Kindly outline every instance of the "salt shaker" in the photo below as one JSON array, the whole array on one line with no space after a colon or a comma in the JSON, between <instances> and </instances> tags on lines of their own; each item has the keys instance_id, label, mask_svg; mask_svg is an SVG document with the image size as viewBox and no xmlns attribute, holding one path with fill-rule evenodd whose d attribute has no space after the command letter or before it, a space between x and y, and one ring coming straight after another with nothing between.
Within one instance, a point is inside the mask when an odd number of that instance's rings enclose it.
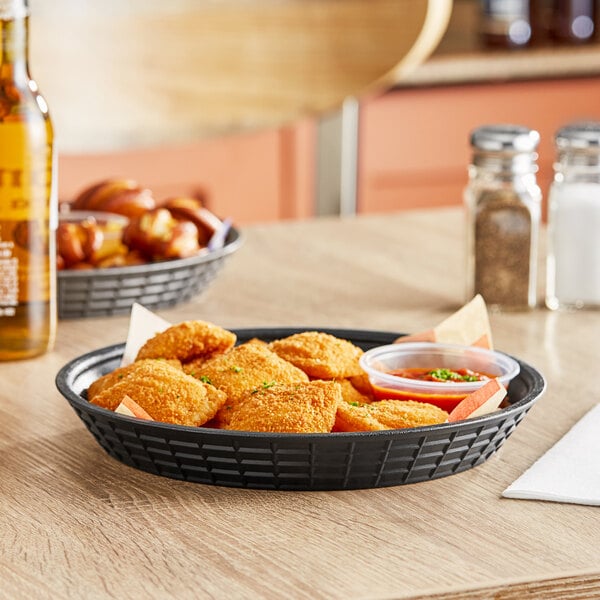
<instances>
[{"instance_id":1,"label":"salt shaker","mask_svg":"<svg viewBox=\"0 0 600 600\"><path fill-rule=\"evenodd\" d=\"M555 138L557 160L554 166L555 175L549 194L547 276L546 305L549 309L568 308L600 308L600 122L580 122L570 124L557 131Z\"/></svg>"},{"instance_id":2,"label":"salt shaker","mask_svg":"<svg viewBox=\"0 0 600 600\"><path fill-rule=\"evenodd\" d=\"M467 299L480 293L491 310L525 310L535 307L537 302L537 256L541 208L541 191L536 181L537 163L537 149L540 137L538 132L523 126L499 124L480 127L471 133L472 161L469 167L469 182L465 191L465 203L467 215L467 266L468 280Z\"/></svg>"}]
</instances>

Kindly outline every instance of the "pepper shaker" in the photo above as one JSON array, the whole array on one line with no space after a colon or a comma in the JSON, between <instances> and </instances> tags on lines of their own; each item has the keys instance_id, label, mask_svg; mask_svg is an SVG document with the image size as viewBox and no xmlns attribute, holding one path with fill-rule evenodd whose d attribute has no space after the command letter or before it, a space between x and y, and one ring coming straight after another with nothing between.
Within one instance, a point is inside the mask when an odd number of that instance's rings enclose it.
<instances>
[{"instance_id":1,"label":"pepper shaker","mask_svg":"<svg viewBox=\"0 0 600 600\"><path fill-rule=\"evenodd\" d=\"M568 308L600 308L600 122L581 122L571 124L559 129L555 135L555 143L557 150L557 160L554 166L554 180L549 189L547 277L546 304L549 309Z\"/></svg>"},{"instance_id":2,"label":"pepper shaker","mask_svg":"<svg viewBox=\"0 0 600 600\"><path fill-rule=\"evenodd\" d=\"M467 266L468 280L467 299L481 293L491 310L527 310L537 305L537 256L541 209L541 191L536 181L537 163L537 149L540 137L538 132L523 126L498 124L480 127L471 132L472 161L469 167L469 182L465 191L465 202L467 217Z\"/></svg>"}]
</instances>

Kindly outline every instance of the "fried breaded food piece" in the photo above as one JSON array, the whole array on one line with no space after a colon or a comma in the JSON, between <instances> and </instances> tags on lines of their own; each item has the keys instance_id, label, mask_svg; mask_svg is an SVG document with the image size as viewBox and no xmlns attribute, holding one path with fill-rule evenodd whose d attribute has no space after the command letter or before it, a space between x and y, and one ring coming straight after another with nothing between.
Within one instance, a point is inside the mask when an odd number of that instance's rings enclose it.
<instances>
[{"instance_id":1,"label":"fried breaded food piece","mask_svg":"<svg viewBox=\"0 0 600 600\"><path fill-rule=\"evenodd\" d=\"M372 402L372 397L364 395L358 390L357 390L349 379L338 380L341 386L343 399L346 402L352 404L366 404Z\"/></svg>"},{"instance_id":2,"label":"fried breaded food piece","mask_svg":"<svg viewBox=\"0 0 600 600\"><path fill-rule=\"evenodd\" d=\"M216 356L195 367L194 377L210 383L225 393L227 397L227 403L218 412L216 416L217 425L223 427L228 423L231 409L245 393L266 386L277 384L291 384L308 382L308 377L304 372L275 354L265 345L253 342L249 342L235 347L227 353Z\"/></svg>"},{"instance_id":3,"label":"fried breaded food piece","mask_svg":"<svg viewBox=\"0 0 600 600\"><path fill-rule=\"evenodd\" d=\"M359 365L358 361L363 352L360 348L348 341L323 332L313 331L307 331L274 341L269 344L270 349L283 358L301 369L312 378L319 379L341 379L361 375L363 372Z\"/></svg>"},{"instance_id":4,"label":"fried breaded food piece","mask_svg":"<svg viewBox=\"0 0 600 600\"><path fill-rule=\"evenodd\" d=\"M210 357L201 357L188 362L182 364L182 368L185 373L193 377L199 377L200 370L202 366L206 361L210 359Z\"/></svg>"},{"instance_id":5,"label":"fried breaded food piece","mask_svg":"<svg viewBox=\"0 0 600 600\"><path fill-rule=\"evenodd\" d=\"M373 399L373 389L368 376L366 372L363 372L359 375L350 377L349 379L355 389L357 389L360 393Z\"/></svg>"},{"instance_id":6,"label":"fried breaded food piece","mask_svg":"<svg viewBox=\"0 0 600 600\"><path fill-rule=\"evenodd\" d=\"M87 391L87 398L90 401L101 392L109 388L140 368L140 366L162 360L163 359L143 359L123 367L120 367L102 376L90 384ZM163 361L178 369L182 369L180 361L174 359Z\"/></svg>"},{"instance_id":7,"label":"fried breaded food piece","mask_svg":"<svg viewBox=\"0 0 600 600\"><path fill-rule=\"evenodd\" d=\"M184 371L189 374L195 377L201 376L201 369L204 364L210 357L210 356L206 357L201 357L185 363L183 366ZM268 349L268 344L264 341L257 338L253 338L244 343L244 345L253 344L259 345L259 347Z\"/></svg>"},{"instance_id":8,"label":"fried breaded food piece","mask_svg":"<svg viewBox=\"0 0 600 600\"><path fill-rule=\"evenodd\" d=\"M265 341L261 339L255 337L248 340L245 344L256 344L263 347L268 347L268 342Z\"/></svg>"},{"instance_id":9,"label":"fried breaded food piece","mask_svg":"<svg viewBox=\"0 0 600 600\"><path fill-rule=\"evenodd\" d=\"M415 401L383 400L365 404L351 404L344 402L338 406L334 430L347 432L356 431L373 431L416 427L436 424L445 422L448 417L448 413L440 408L427 403Z\"/></svg>"},{"instance_id":10,"label":"fried breaded food piece","mask_svg":"<svg viewBox=\"0 0 600 600\"><path fill-rule=\"evenodd\" d=\"M338 405L333 430L335 432L379 431L386 429L366 408L372 404L363 404L354 402L350 403L344 401Z\"/></svg>"},{"instance_id":11,"label":"fried breaded food piece","mask_svg":"<svg viewBox=\"0 0 600 600\"><path fill-rule=\"evenodd\" d=\"M128 375L113 385L96 394L92 400L93 404L115 411L124 396L128 396L148 413L154 420L174 424L193 426L199 426L209 421L226 401L226 395L212 386L204 384L164 361L145 361Z\"/></svg>"},{"instance_id":12,"label":"fried breaded food piece","mask_svg":"<svg viewBox=\"0 0 600 600\"><path fill-rule=\"evenodd\" d=\"M341 395L341 386L335 381L316 381L287 385L278 385L247 393L232 412L227 429L234 430L291 433L329 433L334 425L338 403L343 402Z\"/></svg>"},{"instance_id":13,"label":"fried breaded food piece","mask_svg":"<svg viewBox=\"0 0 600 600\"><path fill-rule=\"evenodd\" d=\"M235 345L236 337L234 333L208 322L198 320L194 321L188 321L172 326L150 338L140 349L135 360L153 358L178 359L183 363L225 352Z\"/></svg>"}]
</instances>

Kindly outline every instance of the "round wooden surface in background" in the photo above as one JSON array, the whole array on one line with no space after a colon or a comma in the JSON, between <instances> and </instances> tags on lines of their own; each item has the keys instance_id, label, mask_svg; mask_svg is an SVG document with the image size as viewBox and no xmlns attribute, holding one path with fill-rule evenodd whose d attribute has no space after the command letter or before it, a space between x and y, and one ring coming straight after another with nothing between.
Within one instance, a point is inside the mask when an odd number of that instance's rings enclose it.
<instances>
[{"instance_id":1,"label":"round wooden surface in background","mask_svg":"<svg viewBox=\"0 0 600 600\"><path fill-rule=\"evenodd\" d=\"M94 152L183 141L211 135L280 125L304 115L317 114L339 107L345 97L388 86L423 61L436 46L447 25L453 0L169 0L112 0L84 3L79 0L31 0L31 70L49 104L59 136L59 150L69 152Z\"/></svg>"}]
</instances>

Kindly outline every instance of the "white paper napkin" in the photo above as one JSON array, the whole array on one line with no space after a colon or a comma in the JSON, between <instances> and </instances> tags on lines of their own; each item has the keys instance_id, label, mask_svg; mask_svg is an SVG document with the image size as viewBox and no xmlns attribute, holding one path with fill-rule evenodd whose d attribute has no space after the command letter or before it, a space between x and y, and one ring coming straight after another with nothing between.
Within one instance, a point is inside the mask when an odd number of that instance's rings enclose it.
<instances>
[{"instance_id":1,"label":"white paper napkin","mask_svg":"<svg viewBox=\"0 0 600 600\"><path fill-rule=\"evenodd\" d=\"M505 490L502 495L508 498L533 499L600 506L600 403L592 409L566 434L522 475Z\"/></svg>"},{"instance_id":2,"label":"white paper napkin","mask_svg":"<svg viewBox=\"0 0 600 600\"><path fill-rule=\"evenodd\" d=\"M125 366L133 362L139 350L146 341L157 333L161 332L168 328L171 324L138 303L132 305L128 334L124 352L120 366Z\"/></svg>"}]
</instances>

